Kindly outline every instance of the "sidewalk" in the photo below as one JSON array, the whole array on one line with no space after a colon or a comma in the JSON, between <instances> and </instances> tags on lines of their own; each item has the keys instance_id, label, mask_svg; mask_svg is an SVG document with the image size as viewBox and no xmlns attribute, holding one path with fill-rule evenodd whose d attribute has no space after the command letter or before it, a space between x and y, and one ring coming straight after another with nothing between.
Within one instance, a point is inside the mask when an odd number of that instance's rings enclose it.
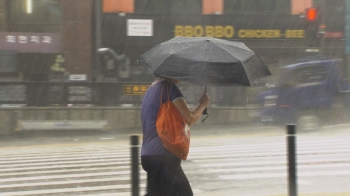
<instances>
[{"instance_id":1,"label":"sidewalk","mask_svg":"<svg viewBox=\"0 0 350 196\"><path fill-rule=\"evenodd\" d=\"M350 192L346 193L345 192L341 192L337 193L336 192L332 193L302 193L297 195L300 196L350 196ZM280 194L278 195L269 195L272 196L288 196L288 194Z\"/></svg>"},{"instance_id":2,"label":"sidewalk","mask_svg":"<svg viewBox=\"0 0 350 196\"><path fill-rule=\"evenodd\" d=\"M208 196L230 196L234 195L245 196L288 196L290 195L286 193L284 194L272 194L256 193L259 191L252 191L251 193L247 194L248 193L243 194L230 190L222 190L218 191L215 191L207 193L202 192L200 193L195 194L193 195ZM350 192L325 192L323 193L298 193L298 196L350 196ZM286 191L287 193L287 190Z\"/></svg>"}]
</instances>

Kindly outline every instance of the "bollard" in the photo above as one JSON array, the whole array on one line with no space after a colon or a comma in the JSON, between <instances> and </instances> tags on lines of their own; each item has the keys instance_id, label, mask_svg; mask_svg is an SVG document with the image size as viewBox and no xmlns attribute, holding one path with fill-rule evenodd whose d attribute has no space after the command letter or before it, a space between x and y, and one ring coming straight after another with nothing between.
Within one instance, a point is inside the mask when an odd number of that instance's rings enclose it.
<instances>
[{"instance_id":1,"label":"bollard","mask_svg":"<svg viewBox=\"0 0 350 196\"><path fill-rule=\"evenodd\" d=\"M139 153L138 155L139 136L137 135L133 135L130 137L131 147L131 170L132 168L131 174L132 196L139 196Z\"/></svg>"},{"instance_id":2,"label":"bollard","mask_svg":"<svg viewBox=\"0 0 350 196\"><path fill-rule=\"evenodd\" d=\"M287 125L287 136L288 164L288 171L289 191L289 196L297 196L297 184L296 165L296 141L295 143L296 126L294 125Z\"/></svg>"}]
</instances>

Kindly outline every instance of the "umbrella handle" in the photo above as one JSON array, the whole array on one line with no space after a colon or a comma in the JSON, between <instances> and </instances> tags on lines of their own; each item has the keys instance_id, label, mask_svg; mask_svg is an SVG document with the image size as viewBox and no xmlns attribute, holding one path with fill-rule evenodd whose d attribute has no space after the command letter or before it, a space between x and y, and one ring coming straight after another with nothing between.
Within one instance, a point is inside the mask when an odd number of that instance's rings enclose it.
<instances>
[{"instance_id":1,"label":"umbrella handle","mask_svg":"<svg viewBox=\"0 0 350 196\"><path fill-rule=\"evenodd\" d=\"M207 106L202 113L203 115L207 115L206 116L202 121L202 123L207 119L209 115L207 111ZM207 86L205 86L205 92L207 92Z\"/></svg>"},{"instance_id":2,"label":"umbrella handle","mask_svg":"<svg viewBox=\"0 0 350 196\"><path fill-rule=\"evenodd\" d=\"M202 113L203 115L207 115L208 113L207 114L207 109L206 107ZM207 86L205 86L205 92L207 92Z\"/></svg>"},{"instance_id":3,"label":"umbrella handle","mask_svg":"<svg viewBox=\"0 0 350 196\"><path fill-rule=\"evenodd\" d=\"M207 114L207 108L205 108L204 112L203 110L203 115L206 115L206 117L200 122L204 123L204 121L208 118L209 114L208 112Z\"/></svg>"},{"instance_id":4,"label":"umbrella handle","mask_svg":"<svg viewBox=\"0 0 350 196\"><path fill-rule=\"evenodd\" d=\"M207 115L208 113L207 114L207 109L206 107L202 113L203 115Z\"/></svg>"}]
</instances>

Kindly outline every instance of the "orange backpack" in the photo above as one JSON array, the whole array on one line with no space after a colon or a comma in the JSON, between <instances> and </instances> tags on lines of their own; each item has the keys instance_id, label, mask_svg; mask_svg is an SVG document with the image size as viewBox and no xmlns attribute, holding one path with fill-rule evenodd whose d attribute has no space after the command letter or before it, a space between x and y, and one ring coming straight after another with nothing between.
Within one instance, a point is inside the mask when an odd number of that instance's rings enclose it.
<instances>
[{"instance_id":1,"label":"orange backpack","mask_svg":"<svg viewBox=\"0 0 350 196\"><path fill-rule=\"evenodd\" d=\"M181 159L186 160L189 152L190 139L190 135L189 128L185 120L175 106L174 106L169 97L169 93L168 84L164 84L162 88L160 99L160 107L156 123L156 128L159 136L162 142L164 147ZM162 102L163 89L165 85L167 86L167 95L168 97L165 103Z\"/></svg>"}]
</instances>

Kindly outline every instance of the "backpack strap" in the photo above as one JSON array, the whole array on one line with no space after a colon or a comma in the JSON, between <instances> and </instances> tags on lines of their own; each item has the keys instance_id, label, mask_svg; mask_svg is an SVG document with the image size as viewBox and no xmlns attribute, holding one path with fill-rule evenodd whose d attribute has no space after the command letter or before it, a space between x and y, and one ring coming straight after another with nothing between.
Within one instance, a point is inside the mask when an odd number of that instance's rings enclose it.
<instances>
[{"instance_id":1,"label":"backpack strap","mask_svg":"<svg viewBox=\"0 0 350 196\"><path fill-rule=\"evenodd\" d=\"M163 104L162 99L163 92L165 84L167 87L166 86L167 89L167 93L168 99L166 100L170 100L169 89L169 84L170 83L166 82L162 85L162 88L160 96L160 104Z\"/></svg>"}]
</instances>

